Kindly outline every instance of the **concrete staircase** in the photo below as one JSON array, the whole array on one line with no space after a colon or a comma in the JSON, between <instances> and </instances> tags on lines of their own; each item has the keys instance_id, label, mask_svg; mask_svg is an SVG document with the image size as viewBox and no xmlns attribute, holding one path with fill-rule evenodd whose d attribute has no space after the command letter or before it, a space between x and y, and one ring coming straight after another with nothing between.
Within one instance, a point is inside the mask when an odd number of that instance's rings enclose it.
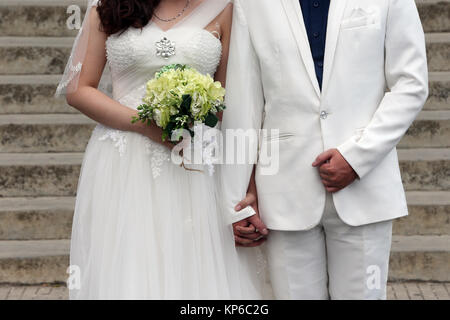
<instances>
[{"instance_id":1,"label":"concrete staircase","mask_svg":"<svg viewBox=\"0 0 450 320\"><path fill-rule=\"evenodd\" d=\"M69 0L3 0L0 4L0 283L27 284L65 282L74 199L83 153L94 123L62 101L52 97L68 57L75 32L65 26L67 5L85 1ZM426 33L430 71L430 97L423 112L410 129L400 145L399 156L410 209L410 216L399 220L395 223L390 275L390 280L450 281L450 103L449 99L450 81L450 0L441 1L417 0Z\"/></svg>"}]
</instances>

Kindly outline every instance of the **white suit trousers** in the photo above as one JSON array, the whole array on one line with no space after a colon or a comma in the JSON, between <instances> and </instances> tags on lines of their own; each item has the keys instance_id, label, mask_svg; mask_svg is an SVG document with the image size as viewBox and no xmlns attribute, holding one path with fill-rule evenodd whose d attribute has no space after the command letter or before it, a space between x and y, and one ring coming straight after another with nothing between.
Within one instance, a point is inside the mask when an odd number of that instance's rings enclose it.
<instances>
[{"instance_id":1,"label":"white suit trousers","mask_svg":"<svg viewBox=\"0 0 450 320\"><path fill-rule=\"evenodd\" d=\"M327 299L363 300L368 299L386 299L386 286L388 274L388 267L392 236L392 221L388 221L355 227L345 224L338 216L331 196L328 193L324 213L320 224L312 229L305 231L280 231L272 230L267 241L268 264L271 281L276 299L320 300Z\"/></svg>"}]
</instances>

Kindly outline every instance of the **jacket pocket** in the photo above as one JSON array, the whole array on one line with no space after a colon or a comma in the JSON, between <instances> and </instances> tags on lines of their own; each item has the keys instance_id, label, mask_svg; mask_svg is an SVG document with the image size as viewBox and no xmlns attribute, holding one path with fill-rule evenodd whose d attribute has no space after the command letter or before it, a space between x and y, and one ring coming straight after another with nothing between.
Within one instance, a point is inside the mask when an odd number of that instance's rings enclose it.
<instances>
[{"instance_id":1,"label":"jacket pocket","mask_svg":"<svg viewBox=\"0 0 450 320\"><path fill-rule=\"evenodd\" d=\"M287 140L295 136L294 134L287 133L283 133L283 134L267 136L263 137L263 140L268 142L271 141L276 141Z\"/></svg>"}]
</instances>

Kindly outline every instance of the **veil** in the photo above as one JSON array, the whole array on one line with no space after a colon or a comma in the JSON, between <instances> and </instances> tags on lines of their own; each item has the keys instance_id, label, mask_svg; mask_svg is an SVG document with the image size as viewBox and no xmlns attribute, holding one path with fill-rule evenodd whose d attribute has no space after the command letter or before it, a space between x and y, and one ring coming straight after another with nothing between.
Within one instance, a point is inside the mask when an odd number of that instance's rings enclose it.
<instances>
[{"instance_id":1,"label":"veil","mask_svg":"<svg viewBox=\"0 0 450 320\"><path fill-rule=\"evenodd\" d=\"M80 75L87 50L89 40L90 28L92 27L89 18L93 8L98 4L99 0L86 0L86 11L82 25L75 39L71 53L63 75L57 87L55 96L58 97L75 92L77 89ZM109 96L112 96L112 89L110 73L108 68L105 69L97 88Z\"/></svg>"}]
</instances>

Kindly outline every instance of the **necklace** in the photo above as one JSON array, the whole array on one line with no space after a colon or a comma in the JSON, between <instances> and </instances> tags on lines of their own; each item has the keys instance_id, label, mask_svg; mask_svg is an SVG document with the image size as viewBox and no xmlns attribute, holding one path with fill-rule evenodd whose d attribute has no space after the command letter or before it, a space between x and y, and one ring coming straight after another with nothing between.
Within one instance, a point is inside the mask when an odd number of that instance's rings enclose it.
<instances>
[{"instance_id":1,"label":"necklace","mask_svg":"<svg viewBox=\"0 0 450 320\"><path fill-rule=\"evenodd\" d=\"M191 0L187 0L186 3L186 4L182 10L174 17L167 19L161 18L155 13L153 14L155 18L156 18L161 21L166 22L171 22L181 17L189 7L191 2Z\"/></svg>"}]
</instances>

